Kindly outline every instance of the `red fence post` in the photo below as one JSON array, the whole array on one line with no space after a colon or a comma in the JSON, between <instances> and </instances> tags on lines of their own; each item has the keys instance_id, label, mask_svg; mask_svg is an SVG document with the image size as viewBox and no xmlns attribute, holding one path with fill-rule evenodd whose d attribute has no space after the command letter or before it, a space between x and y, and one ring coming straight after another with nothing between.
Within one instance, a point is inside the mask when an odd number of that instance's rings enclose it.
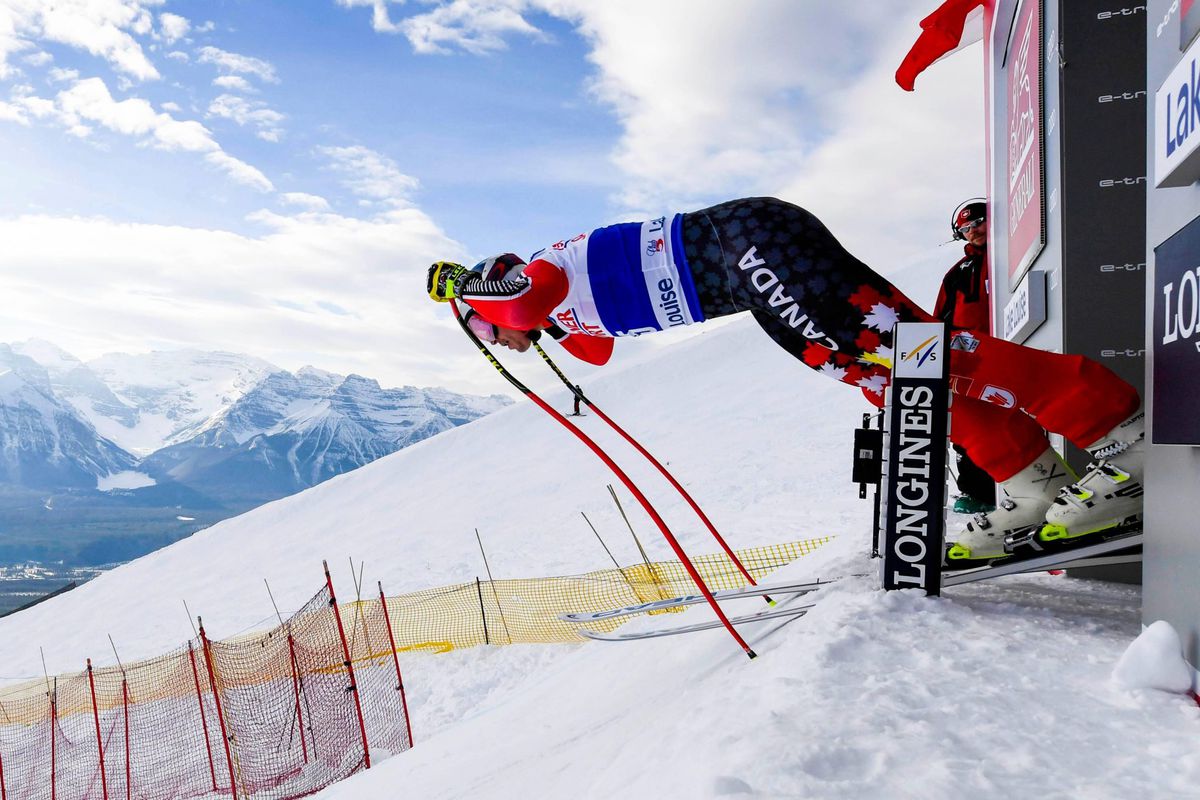
<instances>
[{"instance_id":1,"label":"red fence post","mask_svg":"<svg viewBox=\"0 0 1200 800\"><path fill-rule=\"evenodd\" d=\"M131 763L130 740L129 717L129 710L127 684L127 680L123 673L122 688L122 692L124 715L125 739L127 800L131 800Z\"/></svg>"},{"instance_id":2,"label":"red fence post","mask_svg":"<svg viewBox=\"0 0 1200 800\"><path fill-rule=\"evenodd\" d=\"M56 800L56 721L57 717L56 708L56 688L50 695L50 716L51 738L51 761L50 770L51 800Z\"/></svg>"},{"instance_id":3,"label":"red fence post","mask_svg":"<svg viewBox=\"0 0 1200 800\"><path fill-rule=\"evenodd\" d=\"M201 690L198 678L198 672L195 662L193 646L189 640L188 645L189 657L194 677L195 685L199 706L202 725L208 758L210 765L210 774L212 778L213 791L218 792L215 775L215 766L212 755L209 735L203 706Z\"/></svg>"},{"instance_id":4,"label":"red fence post","mask_svg":"<svg viewBox=\"0 0 1200 800\"><path fill-rule=\"evenodd\" d=\"M93 668L90 658L87 658L87 671L91 697L98 750L98 754L103 800L108 800L107 785L104 758L104 747L98 715L98 708L95 690Z\"/></svg>"},{"instance_id":5,"label":"red fence post","mask_svg":"<svg viewBox=\"0 0 1200 800\"><path fill-rule=\"evenodd\" d=\"M398 654L386 602L386 598L382 589L381 581L378 583L380 594L381 609L384 616L390 645L393 656L398 683L397 688L400 693L406 728L410 748L413 743L410 719L400 667L398 661Z\"/></svg>"},{"instance_id":6,"label":"red fence post","mask_svg":"<svg viewBox=\"0 0 1200 800\"><path fill-rule=\"evenodd\" d=\"M304 763L308 763L308 755L307 744L304 735L304 729L299 690L298 671L298 663L294 646L294 638L289 631L288 639L291 663L297 723L302 745Z\"/></svg>"},{"instance_id":7,"label":"red fence post","mask_svg":"<svg viewBox=\"0 0 1200 800\"><path fill-rule=\"evenodd\" d=\"M355 678L352 660L339 611L327 562L322 561L327 582L327 586L330 596L329 603L333 610L345 658L344 663L348 671L350 682L349 691L353 694L354 702L360 725L360 730L364 752L364 768L370 770L370 757L365 724Z\"/></svg>"},{"instance_id":8,"label":"red fence post","mask_svg":"<svg viewBox=\"0 0 1200 800\"><path fill-rule=\"evenodd\" d=\"M205 659L211 687L214 697L223 740L231 784L231 793L233 800L237 798L236 782L229 741L220 695L215 682L215 673L210 645L201 621L199 628L199 633L204 649Z\"/></svg>"}]
</instances>

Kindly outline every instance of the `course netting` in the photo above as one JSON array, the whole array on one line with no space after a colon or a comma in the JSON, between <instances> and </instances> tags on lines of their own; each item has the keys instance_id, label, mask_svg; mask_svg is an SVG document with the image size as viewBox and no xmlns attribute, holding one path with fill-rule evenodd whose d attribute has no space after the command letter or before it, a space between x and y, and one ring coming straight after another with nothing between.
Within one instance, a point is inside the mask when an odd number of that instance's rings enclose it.
<instances>
[{"instance_id":1,"label":"course netting","mask_svg":"<svg viewBox=\"0 0 1200 800\"><path fill-rule=\"evenodd\" d=\"M330 582L296 613L273 629L215 642L201 634L164 656L122 665L101 667L0 689L0 800L168 800L214 796L280 800L306 796L413 744L398 654L413 651L439 652L480 645L581 642L576 625L559 620L561 613L598 611L697 591L682 564L668 561L597 571L578 576L470 582L396 596L336 604ZM736 551L739 558L757 580L828 541L820 538ZM710 589L737 588L747 582L724 553L692 559ZM611 631L622 620L608 620L592 626Z\"/></svg>"}]
</instances>

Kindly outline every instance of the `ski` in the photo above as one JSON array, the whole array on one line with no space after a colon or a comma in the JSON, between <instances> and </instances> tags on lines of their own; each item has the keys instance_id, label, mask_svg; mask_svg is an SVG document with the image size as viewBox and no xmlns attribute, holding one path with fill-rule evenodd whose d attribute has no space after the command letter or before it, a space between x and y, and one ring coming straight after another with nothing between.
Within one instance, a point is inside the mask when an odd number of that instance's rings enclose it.
<instances>
[{"instance_id":1,"label":"ski","mask_svg":"<svg viewBox=\"0 0 1200 800\"><path fill-rule=\"evenodd\" d=\"M1081 544L1049 552L1040 552L1032 556L1002 558L973 568L943 572L942 581L943 586L951 586L1010 574L1097 565L1101 563L1124 563L1130 560L1140 560L1140 554L1121 556L1119 561L1114 561L1118 552L1142 546L1143 535L1141 527L1128 529L1094 542Z\"/></svg>"},{"instance_id":2,"label":"ski","mask_svg":"<svg viewBox=\"0 0 1200 800\"><path fill-rule=\"evenodd\" d=\"M718 628L724 624L716 619L703 622L679 626L623 633L619 632L608 633L589 630L585 628L578 631L580 635L593 640L614 642L629 641L663 637ZM766 621L774 619L797 618L806 614L815 604L797 607L769 609L746 615L729 617L729 622L735 625Z\"/></svg>"},{"instance_id":3,"label":"ski","mask_svg":"<svg viewBox=\"0 0 1200 800\"><path fill-rule=\"evenodd\" d=\"M641 613L696 604L706 602L703 595L696 594L660 599L624 607L593 612L576 612L560 614L559 619L566 622L587 623L623 617ZM712 596L718 601L766 595L801 595L813 592L823 586L828 585L831 581L815 581L817 582L750 586L734 589L713 591Z\"/></svg>"}]
</instances>

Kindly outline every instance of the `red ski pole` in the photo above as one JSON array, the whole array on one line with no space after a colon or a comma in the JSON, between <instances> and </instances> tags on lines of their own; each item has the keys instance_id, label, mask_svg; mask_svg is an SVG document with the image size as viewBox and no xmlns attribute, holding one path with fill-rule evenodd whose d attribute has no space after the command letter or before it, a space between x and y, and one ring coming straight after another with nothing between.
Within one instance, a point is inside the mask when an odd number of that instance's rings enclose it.
<instances>
[{"instance_id":1,"label":"red ski pole","mask_svg":"<svg viewBox=\"0 0 1200 800\"><path fill-rule=\"evenodd\" d=\"M534 346L544 361L574 395L631 445L659 471L677 491L702 521L733 563L740 571L752 587L758 585L755 580L698 504L665 467L635 439L601 410L585 395L580 387L572 383L543 349L535 341ZM769 596L762 595L768 603L775 603Z\"/></svg>"},{"instance_id":2,"label":"red ski pole","mask_svg":"<svg viewBox=\"0 0 1200 800\"><path fill-rule=\"evenodd\" d=\"M579 438L617 477L631 492L654 522L728 632L752 660L757 655L735 629L669 528L641 491L626 474L594 441L510 373L504 367L478 338L465 322L456 302L451 300L453 313L464 331L485 357L501 374L511 384L539 407Z\"/></svg>"}]
</instances>

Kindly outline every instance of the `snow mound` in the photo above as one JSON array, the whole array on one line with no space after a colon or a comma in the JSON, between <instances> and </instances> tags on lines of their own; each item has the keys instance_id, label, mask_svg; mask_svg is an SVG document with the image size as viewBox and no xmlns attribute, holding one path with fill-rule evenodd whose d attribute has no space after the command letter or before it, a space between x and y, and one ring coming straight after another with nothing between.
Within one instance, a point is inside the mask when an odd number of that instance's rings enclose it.
<instances>
[{"instance_id":1,"label":"snow mound","mask_svg":"<svg viewBox=\"0 0 1200 800\"><path fill-rule=\"evenodd\" d=\"M1169 622L1160 619L1147 627L1124 652L1114 668L1112 677L1119 686L1128 689L1152 689L1176 693L1185 693L1192 688L1193 671L1182 655L1183 647L1178 633Z\"/></svg>"}]
</instances>

